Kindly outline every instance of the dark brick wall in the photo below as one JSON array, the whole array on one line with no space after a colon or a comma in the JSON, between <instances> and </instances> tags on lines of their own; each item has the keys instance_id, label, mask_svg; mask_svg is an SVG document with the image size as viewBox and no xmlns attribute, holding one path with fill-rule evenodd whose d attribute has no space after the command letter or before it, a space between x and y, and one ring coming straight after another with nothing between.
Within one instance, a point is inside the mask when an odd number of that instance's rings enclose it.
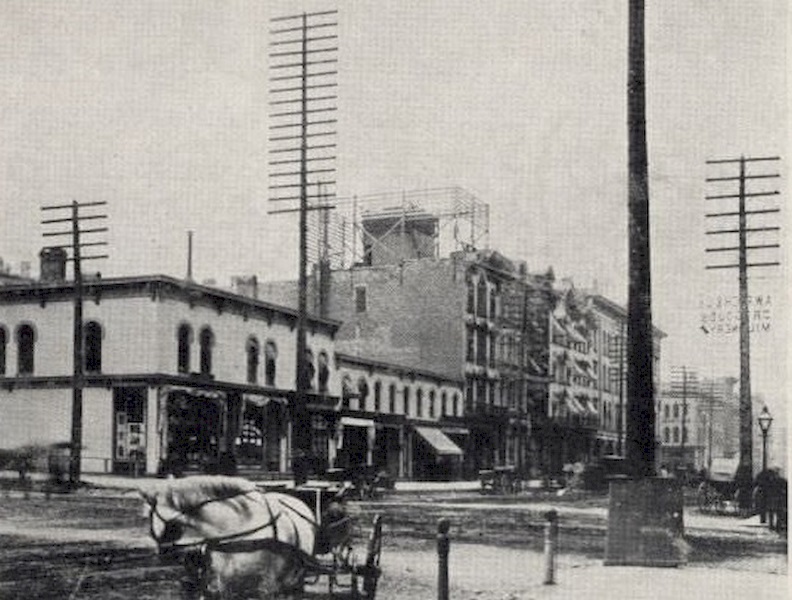
<instances>
[{"instance_id":1,"label":"dark brick wall","mask_svg":"<svg viewBox=\"0 0 792 600\"><path fill-rule=\"evenodd\" d=\"M386 265L375 267L361 267L332 273L328 316L343 323L337 335L337 346L341 351L374 360L394 363L435 372L451 378L461 378L464 361L464 316L467 294L464 276L464 262L455 259L407 261L401 265ZM366 312L356 312L355 291L358 287L366 289Z\"/></svg>"}]
</instances>

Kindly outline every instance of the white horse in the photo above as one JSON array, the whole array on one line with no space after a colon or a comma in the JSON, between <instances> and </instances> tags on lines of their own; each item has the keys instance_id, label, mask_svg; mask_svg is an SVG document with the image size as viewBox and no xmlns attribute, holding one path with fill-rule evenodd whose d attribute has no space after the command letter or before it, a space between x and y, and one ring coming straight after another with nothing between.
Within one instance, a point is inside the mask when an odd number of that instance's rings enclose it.
<instances>
[{"instance_id":1,"label":"white horse","mask_svg":"<svg viewBox=\"0 0 792 600\"><path fill-rule=\"evenodd\" d=\"M185 586L190 597L205 598L267 598L295 594L302 589L305 572L305 556L314 554L317 529L316 518L305 503L289 495L272 492L264 493L251 482L239 478L220 476L197 476L158 482L147 489L140 490L150 522L150 532L163 558L183 558L188 577Z\"/></svg>"}]
</instances>

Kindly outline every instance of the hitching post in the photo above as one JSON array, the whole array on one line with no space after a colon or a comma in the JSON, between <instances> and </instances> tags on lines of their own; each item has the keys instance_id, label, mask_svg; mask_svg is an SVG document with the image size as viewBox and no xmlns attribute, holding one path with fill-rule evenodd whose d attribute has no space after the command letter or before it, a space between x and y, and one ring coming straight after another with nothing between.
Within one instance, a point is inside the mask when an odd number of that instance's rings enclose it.
<instances>
[{"instance_id":1,"label":"hitching post","mask_svg":"<svg viewBox=\"0 0 792 600\"><path fill-rule=\"evenodd\" d=\"M448 560L450 545L450 541L448 533L450 528L450 522L444 518L439 520L438 525L437 543L438 559L438 600L449 600L449 583Z\"/></svg>"},{"instance_id":2,"label":"hitching post","mask_svg":"<svg viewBox=\"0 0 792 600\"><path fill-rule=\"evenodd\" d=\"M544 514L547 521L545 525L544 545L545 563L545 578L543 584L548 585L555 584L554 574L555 572L555 557L557 548L558 528L558 515L556 510L551 509Z\"/></svg>"}]
</instances>

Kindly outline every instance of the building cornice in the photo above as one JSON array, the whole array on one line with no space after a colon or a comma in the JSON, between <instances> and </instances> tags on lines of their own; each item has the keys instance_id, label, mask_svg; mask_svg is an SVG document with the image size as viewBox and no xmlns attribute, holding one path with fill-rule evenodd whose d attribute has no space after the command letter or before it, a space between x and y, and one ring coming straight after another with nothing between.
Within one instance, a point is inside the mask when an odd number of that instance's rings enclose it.
<instances>
[{"instance_id":1,"label":"building cornice","mask_svg":"<svg viewBox=\"0 0 792 600\"><path fill-rule=\"evenodd\" d=\"M438 384L449 383L461 389L464 380L449 377L433 372L385 362L368 359L344 353L336 352L335 355L338 369L343 366L356 367L368 370L371 374L375 371L382 373L396 376L400 378L421 378L436 382Z\"/></svg>"},{"instance_id":2,"label":"building cornice","mask_svg":"<svg viewBox=\"0 0 792 600\"><path fill-rule=\"evenodd\" d=\"M83 376L85 388L103 388L110 389L118 387L133 386L160 387L167 386L237 393L290 399L296 396L296 390L262 386L253 384L216 380L211 377L197 374L139 373L126 373L122 374L87 374ZM0 377L0 389L11 391L19 389L53 389L72 388L73 376L16 376L14 377ZM341 400L338 396L308 392L308 403L335 405Z\"/></svg>"},{"instance_id":3,"label":"building cornice","mask_svg":"<svg viewBox=\"0 0 792 600\"><path fill-rule=\"evenodd\" d=\"M132 297L147 297L154 301L165 299L173 299L194 306L198 305L211 308L219 313L230 312L246 318L257 317L270 323L280 318L293 328L297 326L298 312L292 308L278 305L219 289L206 286L164 275L148 275L102 279L86 279L84 283L84 299L99 304L105 298ZM49 302L72 301L74 290L74 282L36 282L0 286L0 304L13 304L36 303L43 307ZM307 325L312 331L321 330L334 335L341 325L339 321L308 315Z\"/></svg>"}]
</instances>

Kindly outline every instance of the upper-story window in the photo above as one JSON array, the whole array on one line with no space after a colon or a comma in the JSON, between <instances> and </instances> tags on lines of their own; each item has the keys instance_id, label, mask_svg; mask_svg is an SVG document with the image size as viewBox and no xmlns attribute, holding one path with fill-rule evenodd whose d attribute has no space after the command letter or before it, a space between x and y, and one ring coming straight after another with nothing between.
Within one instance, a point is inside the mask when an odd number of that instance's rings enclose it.
<instances>
[{"instance_id":1,"label":"upper-story window","mask_svg":"<svg viewBox=\"0 0 792 600\"><path fill-rule=\"evenodd\" d=\"M28 324L23 324L18 327L17 332L17 341L18 375L32 375L34 371L35 340L35 332L32 326Z\"/></svg>"},{"instance_id":2,"label":"upper-story window","mask_svg":"<svg viewBox=\"0 0 792 600\"><path fill-rule=\"evenodd\" d=\"M485 277L480 277L477 286L477 307L476 314L480 317L487 317L487 287Z\"/></svg>"},{"instance_id":3,"label":"upper-story window","mask_svg":"<svg viewBox=\"0 0 792 600\"><path fill-rule=\"evenodd\" d=\"M473 363L475 360L475 330L471 327L466 328L466 361Z\"/></svg>"},{"instance_id":4,"label":"upper-story window","mask_svg":"<svg viewBox=\"0 0 792 600\"><path fill-rule=\"evenodd\" d=\"M359 405L358 403L359 410L366 410L367 399L369 392L369 387L368 383L365 378L361 376L358 381Z\"/></svg>"},{"instance_id":5,"label":"upper-story window","mask_svg":"<svg viewBox=\"0 0 792 600\"><path fill-rule=\"evenodd\" d=\"M276 377L277 357L278 353L276 343L270 340L265 343L264 355L265 361L265 384L268 386L275 386Z\"/></svg>"},{"instance_id":6,"label":"upper-story window","mask_svg":"<svg viewBox=\"0 0 792 600\"><path fill-rule=\"evenodd\" d=\"M492 320L497 316L497 289L493 287L490 294L489 301L489 315Z\"/></svg>"},{"instance_id":7,"label":"upper-story window","mask_svg":"<svg viewBox=\"0 0 792 600\"><path fill-rule=\"evenodd\" d=\"M374 385L374 405L373 410L376 412L380 412L381 408L381 398L382 386L381 381L377 380Z\"/></svg>"},{"instance_id":8,"label":"upper-story window","mask_svg":"<svg viewBox=\"0 0 792 600\"><path fill-rule=\"evenodd\" d=\"M322 393L326 392L328 388L329 372L329 365L328 356L325 351L321 351L318 356L318 391Z\"/></svg>"},{"instance_id":9,"label":"upper-story window","mask_svg":"<svg viewBox=\"0 0 792 600\"><path fill-rule=\"evenodd\" d=\"M179 373L188 373L190 369L191 344L192 340L192 329L189 324L184 323L179 326L177 333L177 368Z\"/></svg>"},{"instance_id":10,"label":"upper-story window","mask_svg":"<svg viewBox=\"0 0 792 600\"><path fill-rule=\"evenodd\" d=\"M367 311L367 305L366 288L361 286L355 287L355 309L357 313L363 313Z\"/></svg>"},{"instance_id":11,"label":"upper-story window","mask_svg":"<svg viewBox=\"0 0 792 600\"><path fill-rule=\"evenodd\" d=\"M669 443L670 439L670 431L668 427L665 427L663 431L663 435L664 441L665 443Z\"/></svg>"},{"instance_id":12,"label":"upper-story window","mask_svg":"<svg viewBox=\"0 0 792 600\"><path fill-rule=\"evenodd\" d=\"M444 390L441 394L441 409L440 407L441 413L439 414L443 417L447 415L447 395L445 391Z\"/></svg>"},{"instance_id":13,"label":"upper-story window","mask_svg":"<svg viewBox=\"0 0 792 600\"><path fill-rule=\"evenodd\" d=\"M4 376L6 373L6 364L7 342L7 333L5 327L0 326L0 376Z\"/></svg>"},{"instance_id":14,"label":"upper-story window","mask_svg":"<svg viewBox=\"0 0 792 600\"><path fill-rule=\"evenodd\" d=\"M214 343L214 336L212 330L208 327L204 327L199 334L200 358L200 373L206 375L212 374L212 351Z\"/></svg>"},{"instance_id":15,"label":"upper-story window","mask_svg":"<svg viewBox=\"0 0 792 600\"><path fill-rule=\"evenodd\" d=\"M302 372L300 375L301 383L304 389L313 389L313 382L316 370L314 364L314 356L312 350L309 348L305 348L304 357L302 363Z\"/></svg>"},{"instance_id":16,"label":"upper-story window","mask_svg":"<svg viewBox=\"0 0 792 600\"><path fill-rule=\"evenodd\" d=\"M389 413L396 413L396 387L394 383L389 386Z\"/></svg>"},{"instance_id":17,"label":"upper-story window","mask_svg":"<svg viewBox=\"0 0 792 600\"><path fill-rule=\"evenodd\" d=\"M247 370L247 382L253 384L258 383L258 372L260 360L260 348L258 340L252 337L248 339L246 346Z\"/></svg>"},{"instance_id":18,"label":"upper-story window","mask_svg":"<svg viewBox=\"0 0 792 600\"><path fill-rule=\"evenodd\" d=\"M345 408L349 408L350 402L350 398L354 395L354 391L352 385L352 381L351 377L347 374L345 374L342 379L342 406Z\"/></svg>"},{"instance_id":19,"label":"upper-story window","mask_svg":"<svg viewBox=\"0 0 792 600\"><path fill-rule=\"evenodd\" d=\"M678 443L679 441L679 429L678 427L674 427L673 430L673 439L674 443Z\"/></svg>"},{"instance_id":20,"label":"upper-story window","mask_svg":"<svg viewBox=\"0 0 792 600\"><path fill-rule=\"evenodd\" d=\"M416 416L420 418L423 412L423 390L420 388L418 388L416 394Z\"/></svg>"},{"instance_id":21,"label":"upper-story window","mask_svg":"<svg viewBox=\"0 0 792 600\"><path fill-rule=\"evenodd\" d=\"M471 280L468 284L467 307L467 314L475 314L475 294L476 292L474 283Z\"/></svg>"},{"instance_id":22,"label":"upper-story window","mask_svg":"<svg viewBox=\"0 0 792 600\"><path fill-rule=\"evenodd\" d=\"M95 321L89 321L84 326L84 363L85 371L89 373L100 373L102 369L102 329L100 324Z\"/></svg>"},{"instance_id":23,"label":"upper-story window","mask_svg":"<svg viewBox=\"0 0 792 600\"><path fill-rule=\"evenodd\" d=\"M485 331L481 330L476 330L476 337L477 341L476 348L476 364L483 367L487 365L487 343L488 337Z\"/></svg>"},{"instance_id":24,"label":"upper-story window","mask_svg":"<svg viewBox=\"0 0 792 600\"><path fill-rule=\"evenodd\" d=\"M679 406L678 404L674 404L673 407L673 416L675 419L679 417Z\"/></svg>"},{"instance_id":25,"label":"upper-story window","mask_svg":"<svg viewBox=\"0 0 792 600\"><path fill-rule=\"evenodd\" d=\"M452 416L458 416L459 412L458 413L459 395L455 393L453 397L452 408Z\"/></svg>"},{"instance_id":26,"label":"upper-story window","mask_svg":"<svg viewBox=\"0 0 792 600\"><path fill-rule=\"evenodd\" d=\"M410 415L410 390L409 386L405 386L403 392L403 410L405 415Z\"/></svg>"},{"instance_id":27,"label":"upper-story window","mask_svg":"<svg viewBox=\"0 0 792 600\"><path fill-rule=\"evenodd\" d=\"M434 390L430 390L429 395L429 408L428 406L429 413L429 417L434 419L435 415L435 392Z\"/></svg>"}]
</instances>

